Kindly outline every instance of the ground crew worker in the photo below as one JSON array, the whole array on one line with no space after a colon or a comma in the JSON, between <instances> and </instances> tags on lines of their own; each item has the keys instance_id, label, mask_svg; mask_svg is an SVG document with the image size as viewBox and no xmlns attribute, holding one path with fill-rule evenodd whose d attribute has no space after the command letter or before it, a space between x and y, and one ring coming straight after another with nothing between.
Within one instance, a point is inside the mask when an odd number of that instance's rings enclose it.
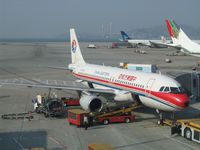
<instances>
[{"instance_id":1,"label":"ground crew worker","mask_svg":"<svg viewBox=\"0 0 200 150\"><path fill-rule=\"evenodd\" d=\"M86 131L88 127L88 118L85 114L84 117L84 121L83 119L84 123L85 129Z\"/></svg>"},{"instance_id":2,"label":"ground crew worker","mask_svg":"<svg viewBox=\"0 0 200 150\"><path fill-rule=\"evenodd\" d=\"M57 98L57 96L55 92L53 92L53 98Z\"/></svg>"},{"instance_id":3,"label":"ground crew worker","mask_svg":"<svg viewBox=\"0 0 200 150\"><path fill-rule=\"evenodd\" d=\"M32 115L31 111L29 111L28 114L28 120L31 121Z\"/></svg>"},{"instance_id":4,"label":"ground crew worker","mask_svg":"<svg viewBox=\"0 0 200 150\"><path fill-rule=\"evenodd\" d=\"M41 105L42 103L42 96L38 94L36 97L38 105Z\"/></svg>"},{"instance_id":5,"label":"ground crew worker","mask_svg":"<svg viewBox=\"0 0 200 150\"><path fill-rule=\"evenodd\" d=\"M34 111L37 111L38 105L37 101L35 99L34 104Z\"/></svg>"}]
</instances>

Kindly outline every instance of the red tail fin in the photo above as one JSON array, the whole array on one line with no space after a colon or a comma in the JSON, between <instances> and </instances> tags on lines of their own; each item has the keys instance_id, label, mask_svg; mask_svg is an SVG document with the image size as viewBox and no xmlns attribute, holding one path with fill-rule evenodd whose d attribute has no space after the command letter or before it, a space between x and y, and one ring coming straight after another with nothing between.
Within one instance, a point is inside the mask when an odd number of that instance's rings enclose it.
<instances>
[{"instance_id":1,"label":"red tail fin","mask_svg":"<svg viewBox=\"0 0 200 150\"><path fill-rule=\"evenodd\" d=\"M171 26L169 20L165 20L167 28L168 28L168 30L170 37L174 37L174 34Z\"/></svg>"}]
</instances>

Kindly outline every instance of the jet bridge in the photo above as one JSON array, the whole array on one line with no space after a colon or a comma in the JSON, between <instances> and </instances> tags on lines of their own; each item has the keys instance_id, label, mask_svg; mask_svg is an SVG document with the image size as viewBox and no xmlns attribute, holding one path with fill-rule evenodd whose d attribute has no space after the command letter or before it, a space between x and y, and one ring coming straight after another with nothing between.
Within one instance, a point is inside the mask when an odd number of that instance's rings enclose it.
<instances>
[{"instance_id":1,"label":"jet bridge","mask_svg":"<svg viewBox=\"0 0 200 150\"><path fill-rule=\"evenodd\" d=\"M186 91L186 92L190 97L192 101L200 101L200 72L196 71L186 72L177 72L173 71L175 72L167 72L167 74L175 78L175 80L177 80L183 87Z\"/></svg>"}]
</instances>

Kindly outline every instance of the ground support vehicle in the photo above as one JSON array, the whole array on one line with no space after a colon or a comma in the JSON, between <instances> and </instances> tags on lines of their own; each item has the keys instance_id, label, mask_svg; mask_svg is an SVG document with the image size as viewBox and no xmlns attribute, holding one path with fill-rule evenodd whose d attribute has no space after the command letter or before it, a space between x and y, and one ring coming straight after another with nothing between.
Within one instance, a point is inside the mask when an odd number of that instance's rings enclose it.
<instances>
[{"instance_id":1,"label":"ground support vehicle","mask_svg":"<svg viewBox=\"0 0 200 150\"><path fill-rule=\"evenodd\" d=\"M80 106L80 102L79 99L69 98L62 97L61 99L64 103L65 107L72 106Z\"/></svg>"},{"instance_id":2,"label":"ground support vehicle","mask_svg":"<svg viewBox=\"0 0 200 150\"><path fill-rule=\"evenodd\" d=\"M88 116L89 114L90 113L82 109L69 109L68 112L68 118L67 119L70 125L73 124L77 126L78 127L83 126L84 125L84 121L83 120L84 116Z\"/></svg>"},{"instance_id":3,"label":"ground support vehicle","mask_svg":"<svg viewBox=\"0 0 200 150\"><path fill-rule=\"evenodd\" d=\"M140 107L140 105L136 105L134 104L129 107L125 108L119 108L119 109L114 111L108 112L101 114L95 116L95 120L100 123L102 123L106 125L110 123L123 123L121 122L129 123L135 120L135 116L133 112L133 110L139 107Z\"/></svg>"},{"instance_id":4,"label":"ground support vehicle","mask_svg":"<svg viewBox=\"0 0 200 150\"><path fill-rule=\"evenodd\" d=\"M8 114L4 114L1 116L3 120L4 119L29 119L30 120L34 118L33 113L34 112L29 111L31 112L21 113L16 113Z\"/></svg>"},{"instance_id":5,"label":"ground support vehicle","mask_svg":"<svg viewBox=\"0 0 200 150\"><path fill-rule=\"evenodd\" d=\"M123 123L121 122L129 123L135 120L135 115L120 115L118 116L114 116L102 117L98 117L98 122L103 124L106 125L110 123Z\"/></svg>"},{"instance_id":6,"label":"ground support vehicle","mask_svg":"<svg viewBox=\"0 0 200 150\"><path fill-rule=\"evenodd\" d=\"M91 112L86 111L82 109L69 109L68 112L68 122L71 124L77 125L77 127L83 126L84 124L83 120L84 116L87 116L88 118L89 125L93 125L93 123L99 123L106 124L120 122L124 122L128 123L133 121L135 120L135 116L132 111L137 108L140 107L141 107L141 105L137 105L133 104L128 107L120 108L120 107L116 110L105 111L97 113Z\"/></svg>"},{"instance_id":7,"label":"ground support vehicle","mask_svg":"<svg viewBox=\"0 0 200 150\"><path fill-rule=\"evenodd\" d=\"M112 145L108 144L104 144L98 143L99 144L95 143L97 144L89 144L88 146L88 150L115 150L115 149Z\"/></svg>"},{"instance_id":8,"label":"ground support vehicle","mask_svg":"<svg viewBox=\"0 0 200 150\"><path fill-rule=\"evenodd\" d=\"M42 103L37 105L36 109L34 110L38 113L42 113L46 116L44 117L54 116L52 117L63 116L65 114L64 103L61 99L50 97L43 97L42 99ZM36 103L37 103L37 101L33 102Z\"/></svg>"},{"instance_id":9,"label":"ground support vehicle","mask_svg":"<svg viewBox=\"0 0 200 150\"><path fill-rule=\"evenodd\" d=\"M190 119L178 120L173 123L172 124L171 130L171 134L175 134L176 133L184 137L189 140L196 141L194 142L200 143L200 120L199 118L197 119Z\"/></svg>"}]
</instances>

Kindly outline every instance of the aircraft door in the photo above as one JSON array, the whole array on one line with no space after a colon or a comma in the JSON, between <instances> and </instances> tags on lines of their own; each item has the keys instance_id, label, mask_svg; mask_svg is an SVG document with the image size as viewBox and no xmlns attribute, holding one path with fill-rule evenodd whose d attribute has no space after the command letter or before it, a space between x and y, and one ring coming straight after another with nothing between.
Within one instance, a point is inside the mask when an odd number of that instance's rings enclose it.
<instances>
[{"instance_id":1,"label":"aircraft door","mask_svg":"<svg viewBox=\"0 0 200 150\"><path fill-rule=\"evenodd\" d=\"M149 79L149 80L146 85L145 89L145 93L150 94L151 92L152 87L155 81L155 79Z\"/></svg>"}]
</instances>

